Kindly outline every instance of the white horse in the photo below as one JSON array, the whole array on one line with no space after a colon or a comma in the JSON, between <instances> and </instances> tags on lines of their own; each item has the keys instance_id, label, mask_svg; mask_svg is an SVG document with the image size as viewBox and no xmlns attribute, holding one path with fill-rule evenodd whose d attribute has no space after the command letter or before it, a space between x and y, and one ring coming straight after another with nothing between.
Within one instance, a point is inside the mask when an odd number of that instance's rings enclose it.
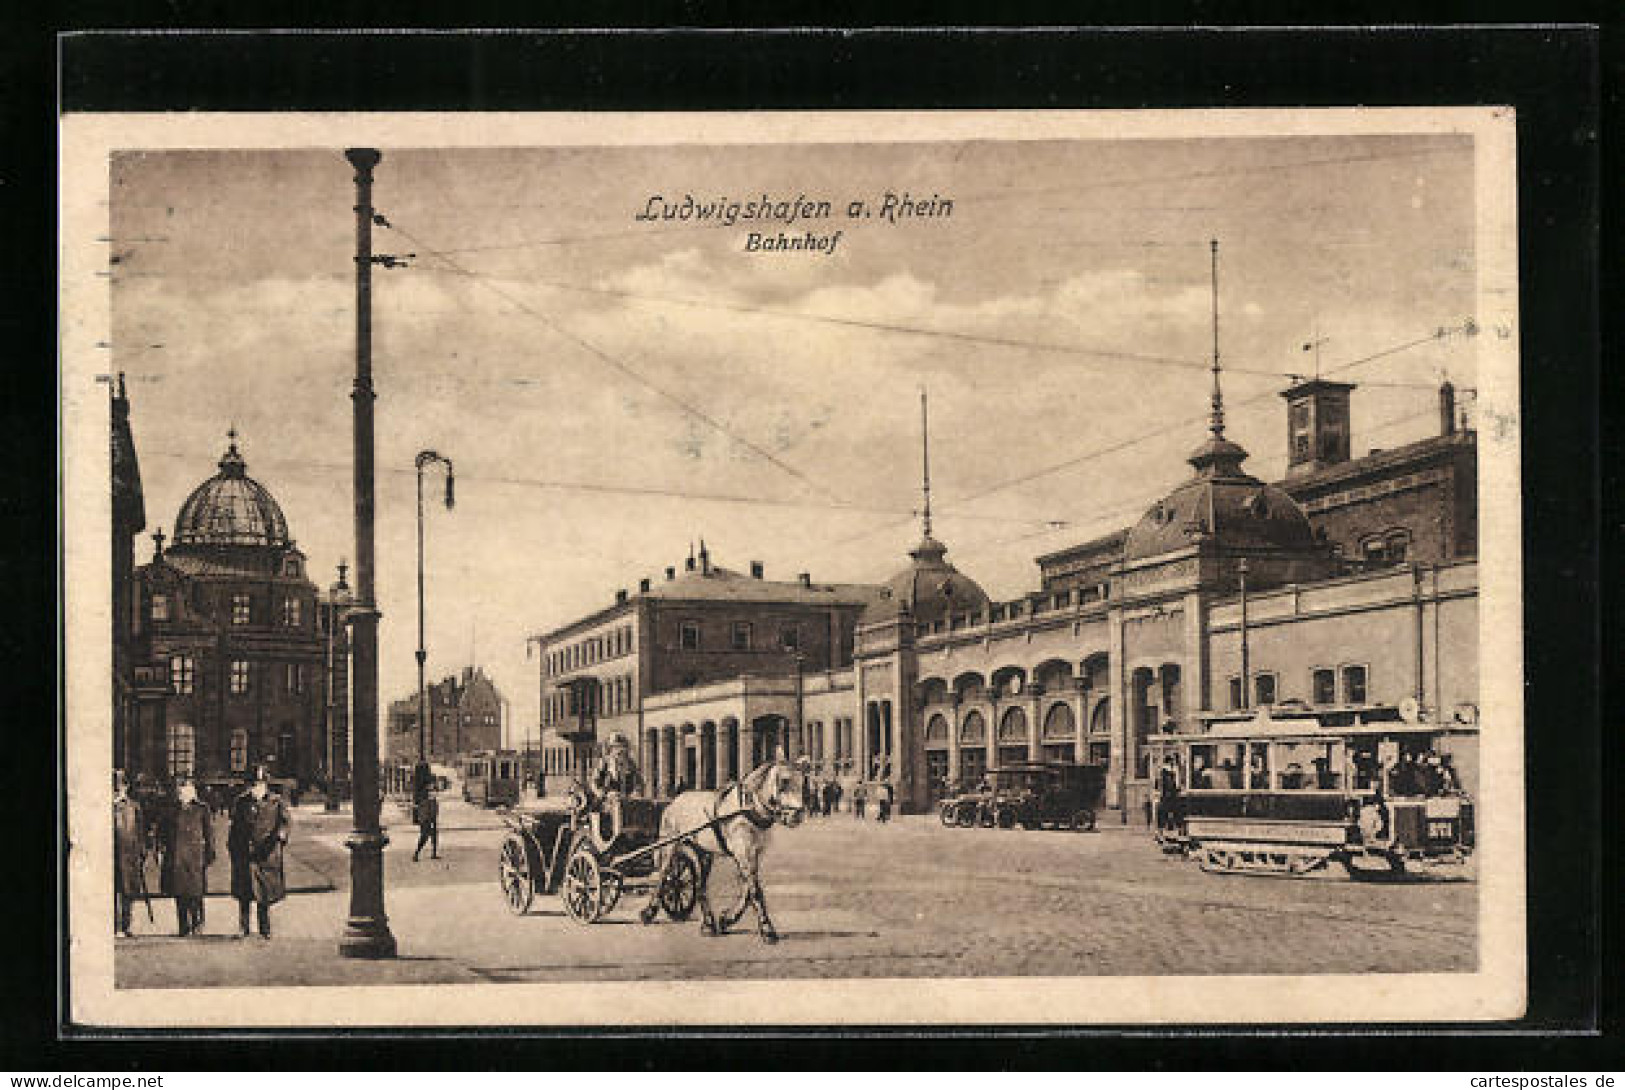
<instances>
[{"instance_id":1,"label":"white horse","mask_svg":"<svg viewBox=\"0 0 1625 1090\"><path fill-rule=\"evenodd\" d=\"M778 942L778 936L770 918L760 882L761 862L774 824L795 827L804 818L804 790L808 774L804 768L790 763L781 755L718 791L688 791L673 799L661 818L660 838L676 837L689 830L694 833L661 849L659 866L649 901L639 916L644 925L653 923L660 909L659 895L677 852L690 851L697 866L697 899L702 915L702 932L710 936L725 933L753 903L756 908L759 936L764 943ZM728 856L736 864L742 887L737 903L720 917L714 915L707 896L707 887L714 856Z\"/></svg>"}]
</instances>

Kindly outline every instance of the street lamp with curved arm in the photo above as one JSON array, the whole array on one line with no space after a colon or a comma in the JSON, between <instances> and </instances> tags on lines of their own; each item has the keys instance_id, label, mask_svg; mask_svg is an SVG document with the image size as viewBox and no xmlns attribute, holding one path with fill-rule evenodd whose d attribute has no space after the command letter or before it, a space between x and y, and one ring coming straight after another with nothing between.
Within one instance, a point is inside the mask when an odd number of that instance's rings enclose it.
<instances>
[{"instance_id":1,"label":"street lamp with curved arm","mask_svg":"<svg viewBox=\"0 0 1625 1090\"><path fill-rule=\"evenodd\" d=\"M432 450L423 450L416 455L417 547L418 645L416 651L418 678L419 760L427 760L432 749L428 739L429 712L426 697L425 665L426 661L425 632L423 475L425 467L434 464L443 465L446 474L445 491L445 505L448 510L454 508L454 472L451 460Z\"/></svg>"}]
</instances>

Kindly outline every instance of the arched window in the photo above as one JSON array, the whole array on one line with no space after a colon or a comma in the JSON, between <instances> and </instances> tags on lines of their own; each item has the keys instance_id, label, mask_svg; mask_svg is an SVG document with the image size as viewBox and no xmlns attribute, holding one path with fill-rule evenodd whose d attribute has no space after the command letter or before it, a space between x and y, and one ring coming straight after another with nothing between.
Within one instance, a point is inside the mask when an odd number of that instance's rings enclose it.
<instances>
[{"instance_id":1,"label":"arched window","mask_svg":"<svg viewBox=\"0 0 1625 1090\"><path fill-rule=\"evenodd\" d=\"M230 738L229 758L231 772L240 773L246 771L248 766L248 736L246 730L239 728L232 730Z\"/></svg>"},{"instance_id":2,"label":"arched window","mask_svg":"<svg viewBox=\"0 0 1625 1090\"><path fill-rule=\"evenodd\" d=\"M1090 734L1108 735L1110 729L1110 697L1098 700L1091 713L1089 725Z\"/></svg>"},{"instance_id":3,"label":"arched window","mask_svg":"<svg viewBox=\"0 0 1625 1090\"><path fill-rule=\"evenodd\" d=\"M1014 742L1025 742L1027 735L1027 722L1024 710L1019 707L1012 707L1007 710L1000 722L998 732L998 738L1001 743Z\"/></svg>"},{"instance_id":4,"label":"arched window","mask_svg":"<svg viewBox=\"0 0 1625 1090\"><path fill-rule=\"evenodd\" d=\"M1043 738L1048 739L1070 739L1076 736L1076 723L1071 707L1064 702L1057 702L1050 707L1043 724Z\"/></svg>"},{"instance_id":5,"label":"arched window","mask_svg":"<svg viewBox=\"0 0 1625 1090\"><path fill-rule=\"evenodd\" d=\"M947 745L949 729L947 721L941 714L931 716L927 724L925 735L926 745L931 746L939 746L943 747Z\"/></svg>"},{"instance_id":6,"label":"arched window","mask_svg":"<svg viewBox=\"0 0 1625 1090\"><path fill-rule=\"evenodd\" d=\"M985 744L986 738L986 723L980 712L973 710L966 715L961 723L960 738L962 743L977 745Z\"/></svg>"},{"instance_id":7,"label":"arched window","mask_svg":"<svg viewBox=\"0 0 1625 1090\"><path fill-rule=\"evenodd\" d=\"M195 739L192 725L185 723L171 723L167 730L168 771L171 776L192 775L195 769Z\"/></svg>"}]
</instances>

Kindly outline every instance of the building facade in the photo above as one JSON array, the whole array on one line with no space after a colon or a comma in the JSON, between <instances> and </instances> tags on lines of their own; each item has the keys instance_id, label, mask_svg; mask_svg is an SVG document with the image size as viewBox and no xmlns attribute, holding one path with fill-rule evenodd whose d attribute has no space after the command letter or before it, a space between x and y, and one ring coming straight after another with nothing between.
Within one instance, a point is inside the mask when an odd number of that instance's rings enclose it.
<instances>
[{"instance_id":1,"label":"building facade","mask_svg":"<svg viewBox=\"0 0 1625 1090\"><path fill-rule=\"evenodd\" d=\"M161 529L153 534L153 559L134 573L133 632L147 668L164 682L142 698L124 756L127 769L158 781L184 775L206 780L240 776L259 763L276 775L309 787L349 779L343 660L347 651L341 627L307 572L306 559L290 535L283 512L270 492L249 476L233 435L216 474L195 488L180 507L169 546Z\"/></svg>"},{"instance_id":2,"label":"building facade","mask_svg":"<svg viewBox=\"0 0 1625 1090\"><path fill-rule=\"evenodd\" d=\"M503 702L499 690L480 666L469 666L426 687L431 717L424 725L424 750L432 762L454 764L462 755L503 749ZM419 754L419 697L415 694L389 704L383 755L396 764L414 762Z\"/></svg>"},{"instance_id":3,"label":"building facade","mask_svg":"<svg viewBox=\"0 0 1625 1090\"><path fill-rule=\"evenodd\" d=\"M757 632L795 620L809 631L810 585L716 577L707 557L655 590L647 583L609 609L544 637L542 721L589 748L612 729L634 738L653 793L719 785L776 751L808 758L820 778L890 782L903 809L918 811L1002 762L1042 758L1097 763L1107 768L1107 802L1128 817L1142 814L1151 791L1150 742L1157 734L1203 731L1210 719L1241 709L1274 705L1312 708L1332 722L1396 719L1402 715L1477 723L1476 437L1455 421L1452 389L1440 389L1440 434L1395 450L1350 458L1349 385L1315 380L1288 388L1289 474L1283 482L1265 483L1246 473L1247 452L1226 438L1218 388L1208 437L1188 458L1193 474L1127 528L1038 558L1038 588L1012 601L996 601L950 564L928 521L907 566L886 584L828 589L829 641L794 657L769 648L750 655Z\"/></svg>"}]
</instances>

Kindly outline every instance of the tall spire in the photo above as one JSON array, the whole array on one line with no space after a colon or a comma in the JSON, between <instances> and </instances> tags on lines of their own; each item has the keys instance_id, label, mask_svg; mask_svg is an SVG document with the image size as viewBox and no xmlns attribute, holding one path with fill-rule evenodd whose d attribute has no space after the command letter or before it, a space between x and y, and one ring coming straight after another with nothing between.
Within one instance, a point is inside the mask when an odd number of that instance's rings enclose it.
<instances>
[{"instance_id":1,"label":"tall spire","mask_svg":"<svg viewBox=\"0 0 1625 1090\"><path fill-rule=\"evenodd\" d=\"M1238 445L1225 438L1219 341L1218 240L1213 238L1210 242L1210 264L1212 307L1212 381L1209 438L1188 459L1201 476L1243 476L1241 465L1248 453Z\"/></svg>"},{"instance_id":2,"label":"tall spire","mask_svg":"<svg viewBox=\"0 0 1625 1090\"><path fill-rule=\"evenodd\" d=\"M1210 432L1217 439L1223 439L1224 421L1220 373L1218 274L1217 260L1219 244L1216 238L1210 240L1210 263L1212 314L1212 382Z\"/></svg>"},{"instance_id":3,"label":"tall spire","mask_svg":"<svg viewBox=\"0 0 1625 1090\"><path fill-rule=\"evenodd\" d=\"M932 536L930 488L928 416L928 400L926 388L922 387L920 392L922 424L922 471L923 493L923 536L928 539Z\"/></svg>"}]
</instances>

